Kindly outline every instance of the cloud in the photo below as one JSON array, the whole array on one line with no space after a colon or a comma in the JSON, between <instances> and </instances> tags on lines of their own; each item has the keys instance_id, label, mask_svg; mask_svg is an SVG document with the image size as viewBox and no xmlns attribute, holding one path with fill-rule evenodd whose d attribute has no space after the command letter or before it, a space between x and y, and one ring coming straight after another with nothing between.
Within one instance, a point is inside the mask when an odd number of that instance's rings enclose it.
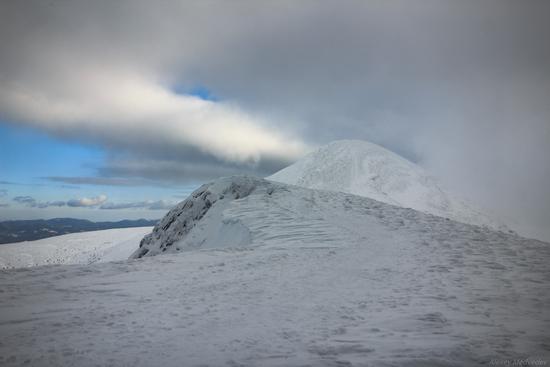
<instances>
[{"instance_id":1,"label":"cloud","mask_svg":"<svg viewBox=\"0 0 550 367\"><path fill-rule=\"evenodd\" d=\"M267 128L261 118L251 116L234 105L201 100L197 97L176 95L154 83L136 76L102 75L103 71L90 71L89 82L83 84L85 91L78 93L71 89L61 96L55 96L48 93L48 87L7 85L0 89L0 107L10 119L38 127L59 135L67 135L97 141L106 145L126 146L130 150L137 150L142 143L164 148L177 150L179 146L187 145L214 156L223 161L256 164L264 157L290 161L303 154L308 149L305 144L276 130ZM106 99L102 90L109 91L110 97ZM78 94L84 94L81 98L75 99Z\"/></svg>"},{"instance_id":2,"label":"cloud","mask_svg":"<svg viewBox=\"0 0 550 367\"><path fill-rule=\"evenodd\" d=\"M170 209L178 203L176 202L167 201L161 200L156 201L145 201L137 202L115 203L106 203L100 206L100 209L110 210L125 209L138 209L161 210L165 210Z\"/></svg>"},{"instance_id":3,"label":"cloud","mask_svg":"<svg viewBox=\"0 0 550 367\"><path fill-rule=\"evenodd\" d=\"M24 183L20 182L4 181L0 181L0 185L5 185L24 186L44 186L44 184L34 183Z\"/></svg>"},{"instance_id":4,"label":"cloud","mask_svg":"<svg viewBox=\"0 0 550 367\"><path fill-rule=\"evenodd\" d=\"M28 205L32 205L36 203L36 200L33 198L29 196L16 196L18 197L14 197L12 200L18 203Z\"/></svg>"},{"instance_id":5,"label":"cloud","mask_svg":"<svg viewBox=\"0 0 550 367\"><path fill-rule=\"evenodd\" d=\"M56 135L100 143L108 147L115 146L138 152L145 146L159 150L177 152L184 146L224 161L245 164L258 164L263 158L290 161L303 154L309 148L301 139L274 126L268 117L245 110L233 101L209 101L193 95L176 93L173 87L174 80L168 80L161 70L154 68L159 62L141 53L133 42L126 43L133 32L144 35L138 24L125 24L109 15L112 9L90 6L85 3L47 5L38 1L22 6L14 3L2 5L2 54L0 74L2 81L0 88L0 111L6 119L39 128ZM148 18L153 14L147 2L135 6L130 2L122 2L121 9L137 11L139 16ZM118 35L101 34L100 29L105 20L107 28L122 26ZM164 44L158 51L158 59L171 57L172 53ZM103 35L120 44L104 49ZM38 21L37 28L26 26L27 16ZM88 52L75 52L86 38ZM153 36L169 36L156 33L164 28L156 25L148 30L156 30ZM83 30L81 21L90 25L89 33ZM25 46L19 45L22 40L17 34L24 34ZM167 38L177 37L178 32ZM176 18L171 17L170 22L175 22ZM168 4L168 9L176 4Z\"/></svg>"},{"instance_id":6,"label":"cloud","mask_svg":"<svg viewBox=\"0 0 550 367\"><path fill-rule=\"evenodd\" d=\"M105 195L98 195L100 196L90 198L86 198L86 197L78 199L72 199L68 201L67 202L67 206L74 207L94 207L99 205L103 203L107 200L107 196Z\"/></svg>"},{"instance_id":7,"label":"cloud","mask_svg":"<svg viewBox=\"0 0 550 367\"><path fill-rule=\"evenodd\" d=\"M115 203L111 202L107 202L107 195L99 195L98 197L73 199L66 201L53 201L41 202L30 196L18 196L13 198L12 200L17 203L32 208L37 208L42 209L52 207L61 207L66 206L75 208L75 207L98 208L104 210L137 209L160 210L165 210L170 209L177 204L177 201L155 200L157 201L152 200L132 202ZM6 207L10 205L0 203L2 207Z\"/></svg>"},{"instance_id":8,"label":"cloud","mask_svg":"<svg viewBox=\"0 0 550 367\"><path fill-rule=\"evenodd\" d=\"M49 201L47 202L38 202L36 206L39 208L54 207L61 207L67 205L67 203L63 201Z\"/></svg>"},{"instance_id":9,"label":"cloud","mask_svg":"<svg viewBox=\"0 0 550 367\"><path fill-rule=\"evenodd\" d=\"M18 196L11 199L14 201L22 205L24 205L28 207L36 208L59 207L61 207L67 205L67 203L63 201L55 201L41 202L30 196Z\"/></svg>"},{"instance_id":10,"label":"cloud","mask_svg":"<svg viewBox=\"0 0 550 367\"><path fill-rule=\"evenodd\" d=\"M153 182L145 180L133 178L105 177L74 177L69 176L65 177L61 176L50 176L43 178L50 181L61 182L69 184L98 185L99 186L157 186L161 184L160 182ZM69 188L74 188L70 186Z\"/></svg>"},{"instance_id":11,"label":"cloud","mask_svg":"<svg viewBox=\"0 0 550 367\"><path fill-rule=\"evenodd\" d=\"M127 157L121 158L111 157L96 169L97 176L80 177L70 176L51 176L42 178L50 181L71 184L109 186L172 186L184 183L196 183L221 177L242 174L265 176L285 167L285 163L278 160L263 159L261 163L255 167L224 162L197 154L187 154L189 161L180 160L175 157L165 157L161 159L142 157Z\"/></svg>"},{"instance_id":12,"label":"cloud","mask_svg":"<svg viewBox=\"0 0 550 367\"><path fill-rule=\"evenodd\" d=\"M81 188L79 186L71 185L59 185L60 188L64 189L77 190Z\"/></svg>"},{"instance_id":13,"label":"cloud","mask_svg":"<svg viewBox=\"0 0 550 367\"><path fill-rule=\"evenodd\" d=\"M8 191L4 189L0 189L0 198L7 196ZM8 203L0 202L0 207L9 207L9 205Z\"/></svg>"},{"instance_id":14,"label":"cloud","mask_svg":"<svg viewBox=\"0 0 550 367\"><path fill-rule=\"evenodd\" d=\"M38 201L34 198L30 196L18 196L11 199L19 204L34 208L41 208L69 206L70 207L96 207L101 204L105 202L108 198L104 195L100 195L92 198L85 198L73 199L66 201L50 201L44 202Z\"/></svg>"},{"instance_id":15,"label":"cloud","mask_svg":"<svg viewBox=\"0 0 550 367\"><path fill-rule=\"evenodd\" d=\"M125 160L112 160L108 162L102 167L99 168L98 173L103 176L126 177L137 177L145 179L166 182L172 182L201 181L208 180L222 176L227 176L239 174L258 174L263 169L254 169L250 167L244 167L236 165L224 164L214 161L210 161L202 159L197 162L190 162L169 160L151 159L127 159ZM269 167L270 162L264 162L263 167ZM278 165L277 168L283 168Z\"/></svg>"}]
</instances>

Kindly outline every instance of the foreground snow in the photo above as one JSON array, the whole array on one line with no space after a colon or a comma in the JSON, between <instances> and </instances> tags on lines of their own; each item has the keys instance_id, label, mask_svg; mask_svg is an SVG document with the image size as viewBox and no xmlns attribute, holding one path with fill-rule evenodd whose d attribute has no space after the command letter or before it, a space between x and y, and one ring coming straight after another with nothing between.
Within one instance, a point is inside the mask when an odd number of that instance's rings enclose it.
<instances>
[{"instance_id":1,"label":"foreground snow","mask_svg":"<svg viewBox=\"0 0 550 367\"><path fill-rule=\"evenodd\" d=\"M438 181L419 166L388 150L375 144L358 140L342 140L333 142L311 153L292 165L267 178L271 180L310 188L345 192L370 198L387 203L409 208L471 224L488 226L495 229L508 230L504 224L481 211L473 205L444 189Z\"/></svg>"},{"instance_id":2,"label":"foreground snow","mask_svg":"<svg viewBox=\"0 0 550 367\"><path fill-rule=\"evenodd\" d=\"M147 233L151 231L152 227L138 227L134 228L115 229L75 233L33 241L0 245L0 268L14 268L56 264L88 264L96 262L114 261L127 259L137 248L142 237Z\"/></svg>"},{"instance_id":3,"label":"foreground snow","mask_svg":"<svg viewBox=\"0 0 550 367\"><path fill-rule=\"evenodd\" d=\"M550 360L550 266L550 244L453 221L343 193L305 189L246 177L218 180L199 189L188 200L172 210L143 243L137 260L102 264L41 267L0 272L0 364L19 365L93 366L98 365L137 366L465 366L490 365L492 358L500 361L523 358Z\"/></svg>"}]
</instances>

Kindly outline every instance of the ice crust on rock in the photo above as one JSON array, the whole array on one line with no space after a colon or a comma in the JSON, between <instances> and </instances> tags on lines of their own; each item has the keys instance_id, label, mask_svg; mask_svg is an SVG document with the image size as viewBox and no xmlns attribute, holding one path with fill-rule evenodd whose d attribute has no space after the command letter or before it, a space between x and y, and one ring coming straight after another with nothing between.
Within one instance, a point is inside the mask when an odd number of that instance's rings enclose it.
<instances>
[{"instance_id":1,"label":"ice crust on rock","mask_svg":"<svg viewBox=\"0 0 550 367\"><path fill-rule=\"evenodd\" d=\"M266 180L249 176L233 176L220 179L202 186L191 194L188 198L170 210L154 229L152 233L145 236L140 244L140 248L133 254L131 258L140 258L144 256L152 256L165 252L176 252L183 249L196 248L220 247L222 243L228 246L245 245L250 242L250 237L247 229L237 220L223 218L223 211L231 201L244 198L260 187L266 193L273 191L274 185ZM204 235L197 234L193 236L186 237L193 228L195 232L200 232ZM207 215L207 220L201 220Z\"/></svg>"}]
</instances>

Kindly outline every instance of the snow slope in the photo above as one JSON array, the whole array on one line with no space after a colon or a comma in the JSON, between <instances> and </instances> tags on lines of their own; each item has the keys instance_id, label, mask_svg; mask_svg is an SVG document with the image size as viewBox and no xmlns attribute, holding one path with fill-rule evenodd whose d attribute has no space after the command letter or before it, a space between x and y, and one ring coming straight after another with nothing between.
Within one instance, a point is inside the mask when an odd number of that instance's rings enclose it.
<instances>
[{"instance_id":1,"label":"snow slope","mask_svg":"<svg viewBox=\"0 0 550 367\"><path fill-rule=\"evenodd\" d=\"M51 266L0 271L0 364L8 366L27 365L88 366L485 366L513 359L550 360L550 244L455 221L345 193L310 189L246 177L231 177L202 186L163 219L135 255L139 260L86 265Z\"/></svg>"},{"instance_id":2,"label":"snow slope","mask_svg":"<svg viewBox=\"0 0 550 367\"><path fill-rule=\"evenodd\" d=\"M455 196L443 188L437 180L425 172L421 167L386 149L369 142L357 140L343 140L331 143L306 156L292 165L268 177L269 180L311 188L345 192L367 197L387 203L409 208L471 224L483 225L502 230L508 230L503 224L483 213L473 205Z\"/></svg>"},{"instance_id":3,"label":"snow slope","mask_svg":"<svg viewBox=\"0 0 550 367\"><path fill-rule=\"evenodd\" d=\"M145 234L151 231L152 227L138 227L134 228L115 229L85 232L62 235L34 241L0 245L0 268L15 268L55 264L86 264L98 262L125 260L136 250L141 239Z\"/></svg>"}]
</instances>

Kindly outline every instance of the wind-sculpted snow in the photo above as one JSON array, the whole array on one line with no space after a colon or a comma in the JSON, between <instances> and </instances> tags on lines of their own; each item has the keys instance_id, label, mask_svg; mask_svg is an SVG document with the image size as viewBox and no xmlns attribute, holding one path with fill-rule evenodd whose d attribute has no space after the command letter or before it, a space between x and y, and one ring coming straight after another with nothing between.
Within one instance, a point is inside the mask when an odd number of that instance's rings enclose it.
<instances>
[{"instance_id":1,"label":"wind-sculpted snow","mask_svg":"<svg viewBox=\"0 0 550 367\"><path fill-rule=\"evenodd\" d=\"M310 188L345 192L367 197L387 203L409 208L471 224L490 226L495 229L507 230L505 225L483 213L472 204L458 198L444 189L436 179L425 172L421 167L382 147L365 141L353 140L343 140L331 143L306 156L294 164L267 178L271 180Z\"/></svg>"},{"instance_id":2,"label":"wind-sculpted snow","mask_svg":"<svg viewBox=\"0 0 550 367\"><path fill-rule=\"evenodd\" d=\"M459 222L349 194L310 189L245 177L232 177L203 186L166 216L143 246L149 250L145 257L132 261L102 264L59 266L0 271L0 364L8 366L278 366L487 366L524 360L550 362L550 244Z\"/></svg>"}]
</instances>

